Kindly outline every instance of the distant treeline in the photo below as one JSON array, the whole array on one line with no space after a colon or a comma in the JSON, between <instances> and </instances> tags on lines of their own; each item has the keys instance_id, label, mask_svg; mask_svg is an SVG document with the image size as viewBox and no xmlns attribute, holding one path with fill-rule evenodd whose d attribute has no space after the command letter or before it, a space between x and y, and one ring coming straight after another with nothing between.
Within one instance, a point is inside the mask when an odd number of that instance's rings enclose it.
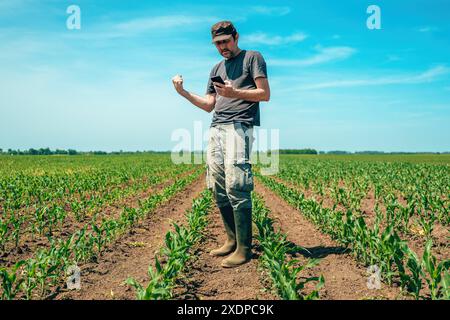
<instances>
[{"instance_id":1,"label":"distant treeline","mask_svg":"<svg viewBox=\"0 0 450 320\"><path fill-rule=\"evenodd\" d=\"M51 150L48 148L43 148L37 149L31 148L27 150L17 150L9 149L6 151L0 148L0 154L17 155L80 155L85 154L102 155L106 155L110 154L114 155L127 154L156 153L162 154L163 153L170 153L170 151L121 151L123 150L110 152L102 151L79 151L72 149L66 149L68 150L61 149ZM280 154L294 154L315 155L319 154L340 155L364 154L371 155L399 155L406 154L404 155L417 154L450 154L450 151L444 152L394 152L372 151L360 151L352 152L340 150L324 151L319 151L307 148L308 149L280 149L278 150Z\"/></svg>"},{"instance_id":2,"label":"distant treeline","mask_svg":"<svg viewBox=\"0 0 450 320\"><path fill-rule=\"evenodd\" d=\"M282 154L311 154L315 155L318 154L317 150L313 149L279 149L279 153Z\"/></svg>"},{"instance_id":3,"label":"distant treeline","mask_svg":"<svg viewBox=\"0 0 450 320\"><path fill-rule=\"evenodd\" d=\"M444 152L395 152L373 151L358 151L352 152L341 150L322 151L318 151L314 149L279 149L279 154L310 154L314 155L318 154L341 155L353 155L351 154L360 155L365 155L363 154L372 155L399 155L406 154L404 155L413 154L450 154L450 151Z\"/></svg>"},{"instance_id":4,"label":"distant treeline","mask_svg":"<svg viewBox=\"0 0 450 320\"><path fill-rule=\"evenodd\" d=\"M318 154L341 155L363 154L372 155L391 155L389 154L397 155L406 154L404 155L411 154L449 154L450 152L395 152L373 151L358 151L352 152L341 150L322 151L318 151L314 149L279 149L279 154L311 154L315 155Z\"/></svg>"},{"instance_id":5,"label":"distant treeline","mask_svg":"<svg viewBox=\"0 0 450 320\"><path fill-rule=\"evenodd\" d=\"M331 151L319 151L319 154L343 155L349 155L353 154L358 155L365 155L363 154L370 155L400 155L405 154L403 155L424 154L450 154L450 151L442 152L395 152L373 151L357 151L353 152L338 150L335 150Z\"/></svg>"},{"instance_id":6,"label":"distant treeline","mask_svg":"<svg viewBox=\"0 0 450 320\"><path fill-rule=\"evenodd\" d=\"M79 154L79 152L73 149L63 150L57 149L53 151L48 148L43 148L37 149L31 148L27 150L19 150L9 149L6 151L2 151L4 150L0 149L0 153L14 155L74 155Z\"/></svg>"},{"instance_id":7,"label":"distant treeline","mask_svg":"<svg viewBox=\"0 0 450 320\"><path fill-rule=\"evenodd\" d=\"M31 148L27 150L20 150L8 149L7 151L0 148L0 154L19 155L75 155L90 154L97 155L120 154L128 154L151 153L168 153L168 151L135 151L131 152L125 151L114 151L110 152L102 151L79 151L72 149L66 149L68 150L61 149L51 150L48 148L43 148L37 149Z\"/></svg>"}]
</instances>

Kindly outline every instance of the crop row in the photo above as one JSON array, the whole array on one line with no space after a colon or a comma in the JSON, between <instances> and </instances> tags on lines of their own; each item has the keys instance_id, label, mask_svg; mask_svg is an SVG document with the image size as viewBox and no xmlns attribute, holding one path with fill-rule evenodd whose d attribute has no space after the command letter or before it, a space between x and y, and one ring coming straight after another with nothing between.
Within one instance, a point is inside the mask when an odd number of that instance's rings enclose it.
<instances>
[{"instance_id":1,"label":"crop row","mask_svg":"<svg viewBox=\"0 0 450 320\"><path fill-rule=\"evenodd\" d=\"M382 229L380 225L383 218L382 213L378 211L373 227L369 228L362 217L351 210L344 212L324 207L313 199L307 199L303 193L269 177L258 175L259 179L267 186L278 194L286 201L294 207L300 210L305 216L319 227L324 233L328 234L342 245L351 247L352 251L357 259L366 265L378 265L384 281L390 284L395 281L399 283L401 288L405 289L416 298L450 299L450 260L438 262L431 252L432 242L428 240L422 258L418 257L415 252L408 247L405 241L401 240L391 224ZM429 293L422 294L425 283Z\"/></svg>"},{"instance_id":2,"label":"crop row","mask_svg":"<svg viewBox=\"0 0 450 320\"><path fill-rule=\"evenodd\" d=\"M309 259L307 264L302 265L298 260L294 259L287 260L288 254L294 252L291 250L299 248L293 248L286 239L286 235L279 231L275 231L273 225L273 220L269 217L270 211L265 205L263 199L258 195L253 193L252 201L253 203L253 220L258 229L258 234L257 238L263 251L260 257L260 265L269 275L273 285L279 297L284 300L310 300L319 298L319 290L324 284L325 280L322 275L318 277L299 278L300 273L305 269L317 265L321 259ZM302 293L307 282L317 282L315 289L308 294Z\"/></svg>"}]
</instances>

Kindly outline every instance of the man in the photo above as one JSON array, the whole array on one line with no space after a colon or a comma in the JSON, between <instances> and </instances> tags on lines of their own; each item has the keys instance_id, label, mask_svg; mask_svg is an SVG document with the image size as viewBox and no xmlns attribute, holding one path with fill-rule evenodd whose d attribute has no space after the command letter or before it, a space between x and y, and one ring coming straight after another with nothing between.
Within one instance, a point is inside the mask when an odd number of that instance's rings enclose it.
<instances>
[{"instance_id":1,"label":"man","mask_svg":"<svg viewBox=\"0 0 450 320\"><path fill-rule=\"evenodd\" d=\"M208 112L215 111L211 124L207 155L207 184L213 191L216 202L219 208L227 235L227 239L224 245L209 254L216 256L224 256L233 253L221 262L223 267L235 267L250 261L252 254L251 250L252 234L252 211L251 192L253 188L253 180L250 161L251 146L253 142L252 128L260 125L259 101L269 101L270 93L265 61L259 52L242 50L238 46L239 35L230 21L222 21L215 24L211 27L212 40L220 54L225 58L213 67L207 87L206 97L202 97L187 91L183 88L183 80L181 75L176 75L172 80L175 88L178 93L196 106ZM211 77L220 76L226 83L212 82Z\"/></svg>"}]
</instances>

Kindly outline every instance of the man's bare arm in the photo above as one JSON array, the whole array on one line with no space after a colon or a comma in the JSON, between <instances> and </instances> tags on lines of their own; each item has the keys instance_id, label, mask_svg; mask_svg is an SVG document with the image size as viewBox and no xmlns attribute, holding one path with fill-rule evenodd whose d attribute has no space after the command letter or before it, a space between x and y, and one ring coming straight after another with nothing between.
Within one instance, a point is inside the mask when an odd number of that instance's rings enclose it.
<instances>
[{"instance_id":1,"label":"man's bare arm","mask_svg":"<svg viewBox=\"0 0 450 320\"><path fill-rule=\"evenodd\" d=\"M214 109L216 100L216 94L207 94L206 97L202 97L190 92L186 91L183 87L183 80L181 75L177 75L172 78L173 85L178 93L189 101L196 106L208 112L210 112Z\"/></svg>"},{"instance_id":2,"label":"man's bare arm","mask_svg":"<svg viewBox=\"0 0 450 320\"><path fill-rule=\"evenodd\" d=\"M219 83L214 83L215 88L218 94L225 97L242 99L243 100L256 102L263 101L270 101L270 89L269 84L267 78L260 77L255 79L255 81L257 88L255 89L239 89L233 88L230 81L224 81L226 82L225 86Z\"/></svg>"},{"instance_id":3,"label":"man's bare arm","mask_svg":"<svg viewBox=\"0 0 450 320\"><path fill-rule=\"evenodd\" d=\"M208 112L210 112L214 109L215 105L215 94L208 94L204 97L202 97L193 93L191 93L185 90L183 90L180 94L193 104L198 107Z\"/></svg>"}]
</instances>

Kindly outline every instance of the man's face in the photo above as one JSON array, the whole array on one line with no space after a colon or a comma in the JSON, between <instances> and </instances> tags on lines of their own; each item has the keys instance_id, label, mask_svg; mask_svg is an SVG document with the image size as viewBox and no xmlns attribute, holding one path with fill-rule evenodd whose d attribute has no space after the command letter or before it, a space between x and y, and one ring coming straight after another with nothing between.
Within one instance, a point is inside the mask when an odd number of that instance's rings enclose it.
<instances>
[{"instance_id":1,"label":"man's face","mask_svg":"<svg viewBox=\"0 0 450 320\"><path fill-rule=\"evenodd\" d=\"M226 59L229 59L235 56L238 50L237 44L238 36L237 34L235 40L232 36L230 39L218 41L214 42L215 45L220 54Z\"/></svg>"}]
</instances>

